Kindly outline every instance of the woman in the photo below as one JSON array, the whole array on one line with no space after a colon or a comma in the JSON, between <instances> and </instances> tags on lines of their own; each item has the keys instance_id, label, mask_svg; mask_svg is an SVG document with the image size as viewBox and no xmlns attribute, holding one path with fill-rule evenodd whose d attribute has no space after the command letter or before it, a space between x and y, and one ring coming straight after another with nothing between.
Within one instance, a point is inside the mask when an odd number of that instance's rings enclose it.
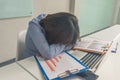
<instances>
[{"instance_id":1,"label":"woman","mask_svg":"<svg viewBox=\"0 0 120 80\"><path fill-rule=\"evenodd\" d=\"M52 58L56 56L66 50L70 50L74 45L75 44L77 39L79 35L79 29L78 22L77 18L73 15L69 13L61 12L59 13L57 13L48 15L42 14L37 17L33 19L29 22L29 25L26 37L25 48L24 53L23 51L22 58L23 58L31 56L35 54L40 54L43 58L48 59Z\"/></svg>"}]
</instances>

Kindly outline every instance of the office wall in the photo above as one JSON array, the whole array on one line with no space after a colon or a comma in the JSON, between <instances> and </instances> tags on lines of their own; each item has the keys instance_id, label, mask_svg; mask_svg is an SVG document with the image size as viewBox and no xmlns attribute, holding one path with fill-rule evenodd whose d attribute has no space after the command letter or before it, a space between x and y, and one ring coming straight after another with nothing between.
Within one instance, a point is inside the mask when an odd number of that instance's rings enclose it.
<instances>
[{"instance_id":1,"label":"office wall","mask_svg":"<svg viewBox=\"0 0 120 80\"><path fill-rule=\"evenodd\" d=\"M115 4L115 0L81 0L80 11L80 33L81 35L85 35L99 30L102 29L103 29L107 27L112 26L113 15L114 11Z\"/></svg>"},{"instance_id":2,"label":"office wall","mask_svg":"<svg viewBox=\"0 0 120 80\"><path fill-rule=\"evenodd\" d=\"M52 0L52 3L51 0L34 0L34 11L33 16L29 17L12 18L6 19L0 19L0 63L11 59L15 57L16 55L17 35L20 31L26 29L28 26L28 21L32 19L32 18L37 16L40 13L51 13L64 11L65 12L69 12L69 0Z\"/></svg>"},{"instance_id":3,"label":"office wall","mask_svg":"<svg viewBox=\"0 0 120 80\"><path fill-rule=\"evenodd\" d=\"M77 17L80 22L80 11L81 13L80 9L81 1L83 0L75 0L74 13Z\"/></svg>"},{"instance_id":4,"label":"office wall","mask_svg":"<svg viewBox=\"0 0 120 80\"><path fill-rule=\"evenodd\" d=\"M120 24L120 0L117 0L116 11L116 18L115 16L116 20L115 18L117 24Z\"/></svg>"},{"instance_id":5,"label":"office wall","mask_svg":"<svg viewBox=\"0 0 120 80\"><path fill-rule=\"evenodd\" d=\"M113 24L113 25L119 23L120 21L120 17L119 19L120 15L120 11L119 13L120 9L120 0L115 0L116 2L116 4L114 10L114 11Z\"/></svg>"},{"instance_id":6,"label":"office wall","mask_svg":"<svg viewBox=\"0 0 120 80\"><path fill-rule=\"evenodd\" d=\"M33 1L35 0L0 0L0 19L7 18L16 17L27 16L31 16L33 12Z\"/></svg>"},{"instance_id":7,"label":"office wall","mask_svg":"<svg viewBox=\"0 0 120 80\"><path fill-rule=\"evenodd\" d=\"M120 7L119 9L117 19L117 24L120 24Z\"/></svg>"}]
</instances>

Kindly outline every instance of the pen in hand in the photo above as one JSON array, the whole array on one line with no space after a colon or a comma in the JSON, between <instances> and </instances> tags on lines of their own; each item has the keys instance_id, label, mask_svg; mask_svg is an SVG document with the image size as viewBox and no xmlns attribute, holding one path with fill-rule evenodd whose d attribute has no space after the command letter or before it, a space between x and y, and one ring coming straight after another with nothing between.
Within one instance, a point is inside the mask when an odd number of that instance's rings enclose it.
<instances>
[{"instance_id":1,"label":"pen in hand","mask_svg":"<svg viewBox=\"0 0 120 80\"><path fill-rule=\"evenodd\" d=\"M117 52L118 42L117 42L115 47L111 50L112 53L116 53Z\"/></svg>"}]
</instances>

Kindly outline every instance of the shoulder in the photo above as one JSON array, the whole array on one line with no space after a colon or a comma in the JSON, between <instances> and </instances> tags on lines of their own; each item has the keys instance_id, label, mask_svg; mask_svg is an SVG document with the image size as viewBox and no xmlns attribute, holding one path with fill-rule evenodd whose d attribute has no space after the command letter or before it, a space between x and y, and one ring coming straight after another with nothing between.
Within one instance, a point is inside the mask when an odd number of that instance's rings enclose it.
<instances>
[{"instance_id":1,"label":"shoulder","mask_svg":"<svg viewBox=\"0 0 120 80\"><path fill-rule=\"evenodd\" d=\"M42 13L43 14L39 14L36 18L40 21L42 19L46 17L46 14Z\"/></svg>"}]
</instances>

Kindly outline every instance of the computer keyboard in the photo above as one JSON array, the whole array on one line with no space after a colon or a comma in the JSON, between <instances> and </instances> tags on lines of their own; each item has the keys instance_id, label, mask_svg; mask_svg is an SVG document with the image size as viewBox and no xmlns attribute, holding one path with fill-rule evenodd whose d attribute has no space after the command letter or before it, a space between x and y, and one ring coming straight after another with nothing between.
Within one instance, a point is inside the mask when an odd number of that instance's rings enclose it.
<instances>
[{"instance_id":1,"label":"computer keyboard","mask_svg":"<svg viewBox=\"0 0 120 80\"><path fill-rule=\"evenodd\" d=\"M82 58L80 59L82 63L83 62L88 68L92 69L99 63L104 55L93 53L89 53L87 54Z\"/></svg>"},{"instance_id":2,"label":"computer keyboard","mask_svg":"<svg viewBox=\"0 0 120 80\"><path fill-rule=\"evenodd\" d=\"M102 60L104 56L104 55L93 53L89 53L77 50L73 51L70 51L71 54L75 57L86 65L90 70L95 71L96 71L96 70L98 66Z\"/></svg>"}]
</instances>

